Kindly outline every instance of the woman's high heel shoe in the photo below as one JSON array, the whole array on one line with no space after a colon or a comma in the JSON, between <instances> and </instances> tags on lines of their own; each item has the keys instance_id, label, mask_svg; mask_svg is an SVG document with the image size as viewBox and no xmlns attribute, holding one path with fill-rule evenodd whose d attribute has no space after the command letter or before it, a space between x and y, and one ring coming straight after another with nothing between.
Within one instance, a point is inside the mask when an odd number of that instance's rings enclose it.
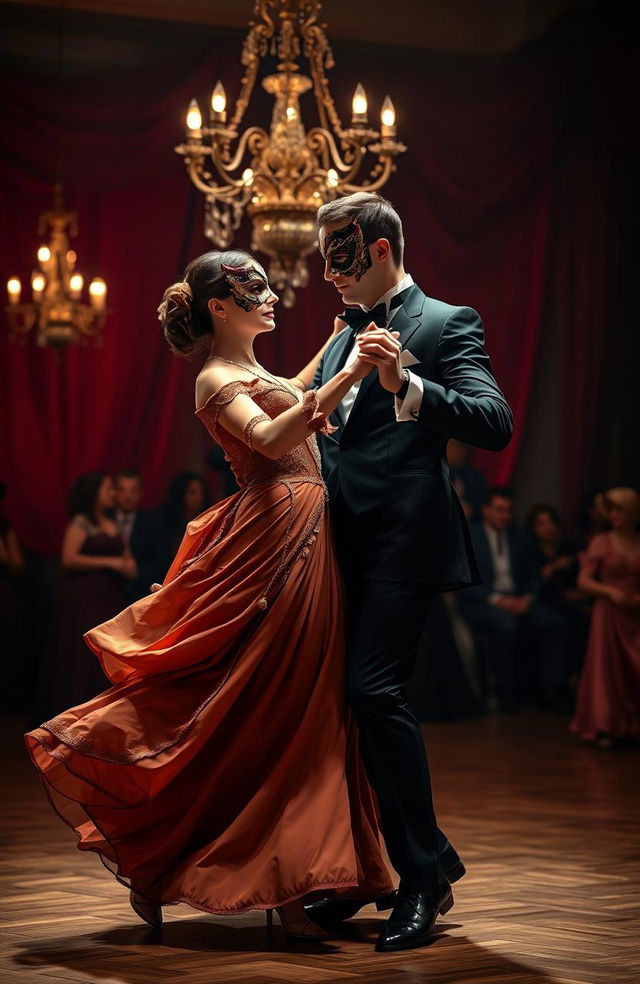
<instances>
[{"instance_id":1,"label":"woman's high heel shoe","mask_svg":"<svg viewBox=\"0 0 640 984\"><path fill-rule=\"evenodd\" d=\"M162 924L162 909L159 904L150 902L131 891L130 894L130 902L131 906L138 916L153 928L159 928Z\"/></svg>"},{"instance_id":2,"label":"woman's high heel shoe","mask_svg":"<svg viewBox=\"0 0 640 984\"><path fill-rule=\"evenodd\" d=\"M275 909L266 909L267 928L270 933L273 928L273 911L277 912L283 929L288 939L301 941L322 942L329 938L329 934L322 929L319 925L306 918L297 919L288 922L282 907L275 907Z\"/></svg>"}]
</instances>

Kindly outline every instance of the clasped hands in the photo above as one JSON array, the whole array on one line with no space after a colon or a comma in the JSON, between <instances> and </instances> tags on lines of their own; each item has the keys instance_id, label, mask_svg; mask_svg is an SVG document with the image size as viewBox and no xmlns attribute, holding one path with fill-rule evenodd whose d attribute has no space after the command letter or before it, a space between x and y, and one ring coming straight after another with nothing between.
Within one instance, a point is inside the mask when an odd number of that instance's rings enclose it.
<instances>
[{"instance_id":1,"label":"clasped hands","mask_svg":"<svg viewBox=\"0 0 640 984\"><path fill-rule=\"evenodd\" d=\"M392 393L397 393L404 381L404 375L401 363L401 357L402 347L399 341L399 333L379 327L372 322L356 339L356 343L358 354L356 365L362 368L362 376L367 375L373 368L377 368L380 382L383 388Z\"/></svg>"}]
</instances>

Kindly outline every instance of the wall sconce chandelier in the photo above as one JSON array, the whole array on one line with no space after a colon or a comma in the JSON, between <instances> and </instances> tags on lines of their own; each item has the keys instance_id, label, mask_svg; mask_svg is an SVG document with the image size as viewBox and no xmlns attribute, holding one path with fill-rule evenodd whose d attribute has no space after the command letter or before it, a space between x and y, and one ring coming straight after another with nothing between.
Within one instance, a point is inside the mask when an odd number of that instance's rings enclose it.
<instances>
[{"instance_id":1,"label":"wall sconce chandelier","mask_svg":"<svg viewBox=\"0 0 640 984\"><path fill-rule=\"evenodd\" d=\"M233 113L227 122L227 97L221 81L213 88L209 125L204 127L199 104L193 99L187 112L187 141L174 149L184 157L190 179L205 196L205 235L219 248L229 248L246 206L253 225L251 249L263 251L272 258L268 275L288 308L295 304L295 289L307 285L308 270L305 258L316 246L315 216L320 205L343 194L359 191L378 192L395 169L395 157L407 148L396 140L396 113L388 95L381 108L379 131L369 127L367 97L360 83L353 95L351 127L343 128L332 97L325 71L335 65L323 24L318 23L321 0L256 0L241 58L245 72ZM278 57L277 71L261 80L264 88L275 100L269 133L254 125L240 133L240 126L254 88L261 60L269 55ZM313 88L320 124L305 132L300 110L299 97ZM367 152L376 156L362 182L357 180ZM302 56L308 60L310 76L299 74L297 61Z\"/></svg>"},{"instance_id":2,"label":"wall sconce chandelier","mask_svg":"<svg viewBox=\"0 0 640 984\"><path fill-rule=\"evenodd\" d=\"M64 210L61 186L56 184L53 208L40 216L38 231L40 236L49 228L50 235L48 244L40 246L37 253L39 267L31 275L32 302L21 303L22 284L17 277L10 278L7 284L9 303L6 308L12 339L25 339L35 326L37 344L43 346L64 347L67 343L92 339L98 343L106 316L106 284L100 277L94 278L89 285L89 304L83 303L81 297L84 284L83 276L75 270L77 255L69 246L69 236L77 235L76 213Z\"/></svg>"}]
</instances>

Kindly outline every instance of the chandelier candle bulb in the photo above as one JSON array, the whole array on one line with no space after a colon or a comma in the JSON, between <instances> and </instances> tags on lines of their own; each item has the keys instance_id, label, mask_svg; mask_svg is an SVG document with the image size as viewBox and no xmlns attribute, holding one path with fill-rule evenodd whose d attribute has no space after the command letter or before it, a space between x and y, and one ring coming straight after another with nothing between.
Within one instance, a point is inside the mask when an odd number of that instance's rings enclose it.
<instances>
[{"instance_id":1,"label":"chandelier candle bulb","mask_svg":"<svg viewBox=\"0 0 640 984\"><path fill-rule=\"evenodd\" d=\"M189 135L194 138L198 138L201 136L202 118L198 103L194 97L190 103L186 118L187 127L190 132Z\"/></svg>"},{"instance_id":2,"label":"chandelier candle bulb","mask_svg":"<svg viewBox=\"0 0 640 984\"><path fill-rule=\"evenodd\" d=\"M396 133L396 115L395 108L392 101L387 94L383 103L381 111L381 137L393 137Z\"/></svg>"},{"instance_id":3,"label":"chandelier candle bulb","mask_svg":"<svg viewBox=\"0 0 640 984\"><path fill-rule=\"evenodd\" d=\"M254 177L254 173L252 168L246 168L242 174L242 180L245 185L250 186L253 182Z\"/></svg>"},{"instance_id":4,"label":"chandelier candle bulb","mask_svg":"<svg viewBox=\"0 0 640 984\"><path fill-rule=\"evenodd\" d=\"M34 272L31 279L31 285L34 302L41 300L46 284L45 277L40 272Z\"/></svg>"},{"instance_id":5,"label":"chandelier candle bulb","mask_svg":"<svg viewBox=\"0 0 640 984\"><path fill-rule=\"evenodd\" d=\"M212 92L211 101L212 121L216 123L222 123L226 122L226 103L227 101L225 89L219 79Z\"/></svg>"},{"instance_id":6,"label":"chandelier candle bulb","mask_svg":"<svg viewBox=\"0 0 640 984\"><path fill-rule=\"evenodd\" d=\"M51 257L51 252L48 246L44 245L38 248L37 254L37 258L39 262L43 264L49 261Z\"/></svg>"},{"instance_id":7,"label":"chandelier candle bulb","mask_svg":"<svg viewBox=\"0 0 640 984\"><path fill-rule=\"evenodd\" d=\"M352 123L355 125L362 124L366 124L368 107L367 99L365 91L362 85L358 83L353 96L352 103Z\"/></svg>"},{"instance_id":8,"label":"chandelier candle bulb","mask_svg":"<svg viewBox=\"0 0 640 984\"><path fill-rule=\"evenodd\" d=\"M69 281L69 288L70 294L73 299L79 299L84 282L81 274L73 274Z\"/></svg>"},{"instance_id":9,"label":"chandelier candle bulb","mask_svg":"<svg viewBox=\"0 0 640 984\"><path fill-rule=\"evenodd\" d=\"M96 277L92 280L89 287L90 302L95 309L101 311L105 309L106 301L106 295L107 289L105 281L101 278Z\"/></svg>"},{"instance_id":10,"label":"chandelier candle bulb","mask_svg":"<svg viewBox=\"0 0 640 984\"><path fill-rule=\"evenodd\" d=\"M339 182L339 177L338 173L335 169L331 168L327 172L326 178L327 184L330 188L336 188Z\"/></svg>"},{"instance_id":11,"label":"chandelier candle bulb","mask_svg":"<svg viewBox=\"0 0 640 984\"><path fill-rule=\"evenodd\" d=\"M20 303L21 289L21 283L18 277L14 278L10 278L7 283L7 290L10 304L16 305Z\"/></svg>"}]
</instances>

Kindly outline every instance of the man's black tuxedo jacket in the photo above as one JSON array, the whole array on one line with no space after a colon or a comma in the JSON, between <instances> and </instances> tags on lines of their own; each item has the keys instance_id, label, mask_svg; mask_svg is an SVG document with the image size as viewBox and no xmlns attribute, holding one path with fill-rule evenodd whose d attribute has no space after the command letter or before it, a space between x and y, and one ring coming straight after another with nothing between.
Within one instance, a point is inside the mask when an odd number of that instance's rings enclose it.
<instances>
[{"instance_id":1,"label":"man's black tuxedo jacket","mask_svg":"<svg viewBox=\"0 0 640 984\"><path fill-rule=\"evenodd\" d=\"M408 348L417 361L409 370L423 379L424 394L418 419L401 423L395 419L394 396L380 385L376 369L364 379L345 425L338 409L330 419L340 427L333 435L320 438L324 474L332 500L340 493L341 507L353 515L360 537L375 532L379 559L376 576L398 581L422 581L439 591L478 583L479 575L463 510L451 484L444 452L451 436L471 445L498 451L509 443L513 424L511 411L493 376L484 344L483 326L479 314L470 308L452 306L426 296L416 284L408 289L389 329L399 332L403 349ZM332 378L343 364L352 334L347 328L332 340L313 380L316 387Z\"/></svg>"},{"instance_id":2,"label":"man's black tuxedo jacket","mask_svg":"<svg viewBox=\"0 0 640 984\"><path fill-rule=\"evenodd\" d=\"M506 531L506 538L509 551L514 588L517 595L530 594L535 596L539 595L540 585L531 539L525 530L510 526ZM459 597L462 605L486 601L494 589L495 574L492 555L483 521L476 521L470 526L472 541L475 551L482 580L482 584L474 586L462 592Z\"/></svg>"}]
</instances>

